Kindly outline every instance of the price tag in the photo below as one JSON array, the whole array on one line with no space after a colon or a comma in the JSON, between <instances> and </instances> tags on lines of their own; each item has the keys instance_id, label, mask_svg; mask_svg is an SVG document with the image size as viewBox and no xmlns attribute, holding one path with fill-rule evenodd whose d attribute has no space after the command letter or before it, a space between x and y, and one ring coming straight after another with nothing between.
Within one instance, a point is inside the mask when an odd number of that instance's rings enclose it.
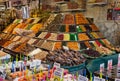
<instances>
[{"instance_id":1,"label":"price tag","mask_svg":"<svg viewBox=\"0 0 120 81\"><path fill-rule=\"evenodd\" d=\"M104 72L104 65L106 64L103 63L101 64L100 65L100 71L101 73Z\"/></svg>"},{"instance_id":2,"label":"price tag","mask_svg":"<svg viewBox=\"0 0 120 81\"><path fill-rule=\"evenodd\" d=\"M120 53L118 56L118 60L117 69L117 77L120 77Z\"/></svg>"},{"instance_id":3,"label":"price tag","mask_svg":"<svg viewBox=\"0 0 120 81\"><path fill-rule=\"evenodd\" d=\"M54 81L61 81L63 76L64 70L63 68L56 68L56 70L54 72Z\"/></svg>"},{"instance_id":4,"label":"price tag","mask_svg":"<svg viewBox=\"0 0 120 81\"><path fill-rule=\"evenodd\" d=\"M115 78L115 81L120 81L120 79Z\"/></svg>"},{"instance_id":5,"label":"price tag","mask_svg":"<svg viewBox=\"0 0 120 81\"><path fill-rule=\"evenodd\" d=\"M65 50L69 50L70 49L66 46L63 46L64 51Z\"/></svg>"},{"instance_id":6,"label":"price tag","mask_svg":"<svg viewBox=\"0 0 120 81\"><path fill-rule=\"evenodd\" d=\"M108 64L107 69L109 72L112 68L112 63L113 61L112 60L108 60Z\"/></svg>"},{"instance_id":7,"label":"price tag","mask_svg":"<svg viewBox=\"0 0 120 81\"><path fill-rule=\"evenodd\" d=\"M41 64L41 60L35 60L36 65L35 63L36 66L40 66Z\"/></svg>"},{"instance_id":8,"label":"price tag","mask_svg":"<svg viewBox=\"0 0 120 81\"><path fill-rule=\"evenodd\" d=\"M94 81L104 81L106 80L98 77L94 77Z\"/></svg>"},{"instance_id":9,"label":"price tag","mask_svg":"<svg viewBox=\"0 0 120 81\"><path fill-rule=\"evenodd\" d=\"M60 64L55 62L53 66L54 67L56 68L60 68Z\"/></svg>"},{"instance_id":10,"label":"price tag","mask_svg":"<svg viewBox=\"0 0 120 81\"><path fill-rule=\"evenodd\" d=\"M88 81L88 78L81 75L79 75L78 80L79 81Z\"/></svg>"}]
</instances>

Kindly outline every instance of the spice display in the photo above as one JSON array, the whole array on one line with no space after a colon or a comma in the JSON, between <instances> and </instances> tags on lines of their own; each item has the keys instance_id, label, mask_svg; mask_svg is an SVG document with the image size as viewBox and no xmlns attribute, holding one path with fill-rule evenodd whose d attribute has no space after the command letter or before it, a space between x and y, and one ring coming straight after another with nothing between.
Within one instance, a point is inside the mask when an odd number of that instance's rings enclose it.
<instances>
[{"instance_id":1,"label":"spice display","mask_svg":"<svg viewBox=\"0 0 120 81\"><path fill-rule=\"evenodd\" d=\"M76 26L74 25L69 25L69 32L76 32Z\"/></svg>"},{"instance_id":2,"label":"spice display","mask_svg":"<svg viewBox=\"0 0 120 81\"><path fill-rule=\"evenodd\" d=\"M53 50L54 48L54 42L49 41L45 41L41 46L41 48L48 50Z\"/></svg>"},{"instance_id":3,"label":"spice display","mask_svg":"<svg viewBox=\"0 0 120 81\"><path fill-rule=\"evenodd\" d=\"M82 32L82 28L81 30L80 26L76 26L77 30L77 32Z\"/></svg>"},{"instance_id":4,"label":"spice display","mask_svg":"<svg viewBox=\"0 0 120 81\"><path fill-rule=\"evenodd\" d=\"M40 47L41 47L41 46L44 42L46 40L39 40L39 42L35 44L35 46Z\"/></svg>"},{"instance_id":5,"label":"spice display","mask_svg":"<svg viewBox=\"0 0 120 81\"><path fill-rule=\"evenodd\" d=\"M49 52L43 51L42 52L35 54L34 57L35 59L44 60L45 60L48 53Z\"/></svg>"},{"instance_id":6,"label":"spice display","mask_svg":"<svg viewBox=\"0 0 120 81\"><path fill-rule=\"evenodd\" d=\"M61 25L60 29L58 30L61 32L65 32L66 30L66 25Z\"/></svg>"},{"instance_id":7,"label":"spice display","mask_svg":"<svg viewBox=\"0 0 120 81\"><path fill-rule=\"evenodd\" d=\"M51 31L58 31L61 23L62 23L63 19L63 18L62 14L57 14L55 18L46 28L46 30Z\"/></svg>"},{"instance_id":8,"label":"spice display","mask_svg":"<svg viewBox=\"0 0 120 81\"><path fill-rule=\"evenodd\" d=\"M57 40L57 33L51 33L50 38L49 36L48 40Z\"/></svg>"},{"instance_id":9,"label":"spice display","mask_svg":"<svg viewBox=\"0 0 120 81\"><path fill-rule=\"evenodd\" d=\"M70 35L68 34L64 34L64 39L62 40L67 41L71 40L70 39Z\"/></svg>"},{"instance_id":10,"label":"spice display","mask_svg":"<svg viewBox=\"0 0 120 81\"><path fill-rule=\"evenodd\" d=\"M108 55L113 53L111 50L103 46L99 46L101 47L97 47L96 50L101 54L103 54Z\"/></svg>"},{"instance_id":11,"label":"spice display","mask_svg":"<svg viewBox=\"0 0 120 81\"><path fill-rule=\"evenodd\" d=\"M54 49L55 50L63 48L62 47L62 42L55 42Z\"/></svg>"},{"instance_id":12,"label":"spice display","mask_svg":"<svg viewBox=\"0 0 120 81\"><path fill-rule=\"evenodd\" d=\"M12 41L17 41L21 39L23 37L19 36L15 36Z\"/></svg>"},{"instance_id":13,"label":"spice display","mask_svg":"<svg viewBox=\"0 0 120 81\"><path fill-rule=\"evenodd\" d=\"M80 49L79 43L77 42L67 42L67 47L73 50L79 51Z\"/></svg>"},{"instance_id":14,"label":"spice display","mask_svg":"<svg viewBox=\"0 0 120 81\"><path fill-rule=\"evenodd\" d=\"M37 33L43 26L43 24L35 24L29 29L32 30L35 32L33 33Z\"/></svg>"},{"instance_id":15,"label":"spice display","mask_svg":"<svg viewBox=\"0 0 120 81\"><path fill-rule=\"evenodd\" d=\"M94 32L89 33L95 38L101 38Z\"/></svg>"},{"instance_id":16,"label":"spice display","mask_svg":"<svg viewBox=\"0 0 120 81\"><path fill-rule=\"evenodd\" d=\"M48 39L51 35L52 34L48 32L44 38L44 39Z\"/></svg>"},{"instance_id":17,"label":"spice display","mask_svg":"<svg viewBox=\"0 0 120 81\"><path fill-rule=\"evenodd\" d=\"M80 33L82 34L78 34L78 37L80 41L89 40L89 37L84 33Z\"/></svg>"},{"instance_id":18,"label":"spice display","mask_svg":"<svg viewBox=\"0 0 120 81\"><path fill-rule=\"evenodd\" d=\"M95 26L97 25L93 24L89 26L92 28L92 31L99 31L99 29Z\"/></svg>"},{"instance_id":19,"label":"spice display","mask_svg":"<svg viewBox=\"0 0 120 81\"><path fill-rule=\"evenodd\" d=\"M31 45L38 39L32 39L34 38L30 39L27 43L30 45Z\"/></svg>"},{"instance_id":20,"label":"spice display","mask_svg":"<svg viewBox=\"0 0 120 81\"><path fill-rule=\"evenodd\" d=\"M19 24L11 24L7 27L5 28L7 29L3 30L3 32L8 33L12 33L13 29Z\"/></svg>"},{"instance_id":21,"label":"spice display","mask_svg":"<svg viewBox=\"0 0 120 81\"><path fill-rule=\"evenodd\" d=\"M78 13L76 15L75 13L76 23L77 24L88 24L89 23L87 19L85 18L84 17L82 14Z\"/></svg>"},{"instance_id":22,"label":"spice display","mask_svg":"<svg viewBox=\"0 0 120 81\"><path fill-rule=\"evenodd\" d=\"M82 31L82 32L86 32L87 31L85 27L83 26L85 25L79 25Z\"/></svg>"},{"instance_id":23,"label":"spice display","mask_svg":"<svg viewBox=\"0 0 120 81\"><path fill-rule=\"evenodd\" d=\"M91 57L100 57L101 55L99 52L93 49L86 49L88 50L84 50L83 53Z\"/></svg>"},{"instance_id":24,"label":"spice display","mask_svg":"<svg viewBox=\"0 0 120 81\"><path fill-rule=\"evenodd\" d=\"M73 41L77 41L78 40L77 37L76 33L71 33L70 36L70 40Z\"/></svg>"},{"instance_id":25,"label":"spice display","mask_svg":"<svg viewBox=\"0 0 120 81\"><path fill-rule=\"evenodd\" d=\"M43 32L37 37L43 39L47 34L47 32Z\"/></svg>"},{"instance_id":26,"label":"spice display","mask_svg":"<svg viewBox=\"0 0 120 81\"><path fill-rule=\"evenodd\" d=\"M75 22L74 15L70 14L66 14L63 21L64 24L75 24Z\"/></svg>"},{"instance_id":27,"label":"spice display","mask_svg":"<svg viewBox=\"0 0 120 81\"><path fill-rule=\"evenodd\" d=\"M86 41L84 42L87 47L88 48L92 48L92 47L88 41Z\"/></svg>"},{"instance_id":28,"label":"spice display","mask_svg":"<svg viewBox=\"0 0 120 81\"><path fill-rule=\"evenodd\" d=\"M51 63L52 63L56 62L61 64L63 66L73 66L78 65L84 62L85 62L86 59L81 55L83 54L80 54L80 53L73 50L69 50L59 49L61 50L56 50L52 52L51 52L47 55L46 60L47 61Z\"/></svg>"},{"instance_id":29,"label":"spice display","mask_svg":"<svg viewBox=\"0 0 120 81\"><path fill-rule=\"evenodd\" d=\"M57 40L63 40L64 39L64 35L62 34L58 34Z\"/></svg>"}]
</instances>

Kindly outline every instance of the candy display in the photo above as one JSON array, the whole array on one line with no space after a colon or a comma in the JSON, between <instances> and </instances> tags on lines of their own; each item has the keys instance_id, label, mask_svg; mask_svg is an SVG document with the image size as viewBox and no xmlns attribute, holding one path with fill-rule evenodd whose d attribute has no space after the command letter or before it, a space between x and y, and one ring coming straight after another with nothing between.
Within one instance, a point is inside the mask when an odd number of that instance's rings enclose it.
<instances>
[{"instance_id":1,"label":"candy display","mask_svg":"<svg viewBox=\"0 0 120 81\"><path fill-rule=\"evenodd\" d=\"M68 50L60 49L61 50L56 50L52 52L49 53L46 58L46 61L53 63L55 62L59 63L63 66L72 66L80 64L84 62L85 62L86 59L82 56L83 55L78 52L72 50Z\"/></svg>"},{"instance_id":2,"label":"candy display","mask_svg":"<svg viewBox=\"0 0 120 81\"><path fill-rule=\"evenodd\" d=\"M90 57L95 57L93 58L99 57L102 55L97 51L93 49L89 49L85 50L82 52Z\"/></svg>"}]
</instances>

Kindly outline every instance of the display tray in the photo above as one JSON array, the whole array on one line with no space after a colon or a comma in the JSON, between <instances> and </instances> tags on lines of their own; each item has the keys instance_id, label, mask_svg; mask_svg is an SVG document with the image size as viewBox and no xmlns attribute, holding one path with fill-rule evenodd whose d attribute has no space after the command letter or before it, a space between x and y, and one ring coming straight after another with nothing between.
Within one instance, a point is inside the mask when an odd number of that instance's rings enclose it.
<instances>
[{"instance_id":1,"label":"display tray","mask_svg":"<svg viewBox=\"0 0 120 81\"><path fill-rule=\"evenodd\" d=\"M117 73L117 65L116 65L114 66L113 67L111 71L111 73L107 73L107 72L106 68L105 70L102 74L103 78L107 79L106 78L109 80L107 81L115 81L115 78L120 79L120 75L118 78ZM95 76L99 76L100 74L99 70L98 72L97 70L95 73L94 71Z\"/></svg>"},{"instance_id":2,"label":"display tray","mask_svg":"<svg viewBox=\"0 0 120 81\"><path fill-rule=\"evenodd\" d=\"M68 69L70 73L78 72L79 71L86 68L85 67L86 62L83 63L75 66L62 66L62 68L67 69Z\"/></svg>"},{"instance_id":3,"label":"display tray","mask_svg":"<svg viewBox=\"0 0 120 81\"><path fill-rule=\"evenodd\" d=\"M105 63L105 68L107 68L107 64L108 60L113 60L113 65L116 65L118 62L117 58L118 60L118 54L116 52L115 54L103 57L97 58L93 60L89 61L91 60L88 60L88 65L87 63L86 67L88 71L93 73L99 70L100 68L100 64Z\"/></svg>"}]
</instances>

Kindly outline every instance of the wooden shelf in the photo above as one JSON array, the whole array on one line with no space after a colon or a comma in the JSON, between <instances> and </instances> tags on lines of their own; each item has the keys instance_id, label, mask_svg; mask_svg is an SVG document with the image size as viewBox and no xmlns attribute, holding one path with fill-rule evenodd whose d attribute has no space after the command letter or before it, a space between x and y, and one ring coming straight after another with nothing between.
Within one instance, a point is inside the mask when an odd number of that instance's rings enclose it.
<instances>
[{"instance_id":1,"label":"wooden shelf","mask_svg":"<svg viewBox=\"0 0 120 81\"><path fill-rule=\"evenodd\" d=\"M96 6L94 5L98 6L107 5L107 2L98 2L96 3L88 3L88 5L91 5Z\"/></svg>"},{"instance_id":2,"label":"wooden shelf","mask_svg":"<svg viewBox=\"0 0 120 81\"><path fill-rule=\"evenodd\" d=\"M68 2L69 1L61 1L57 2L54 3L58 4L64 4Z\"/></svg>"}]
</instances>

